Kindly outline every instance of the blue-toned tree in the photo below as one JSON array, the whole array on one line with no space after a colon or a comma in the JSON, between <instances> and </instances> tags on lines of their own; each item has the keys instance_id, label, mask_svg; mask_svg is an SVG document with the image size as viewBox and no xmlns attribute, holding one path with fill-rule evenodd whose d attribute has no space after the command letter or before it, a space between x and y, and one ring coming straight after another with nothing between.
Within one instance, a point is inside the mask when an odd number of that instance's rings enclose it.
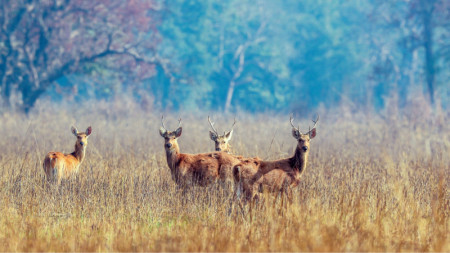
<instances>
[{"instance_id":1,"label":"blue-toned tree","mask_svg":"<svg viewBox=\"0 0 450 253\"><path fill-rule=\"evenodd\" d=\"M100 69L106 69L111 72L121 71L140 79L146 78L155 74L155 65L164 66L155 50L160 39L157 29L159 22L154 8L157 4L147 0L138 0L134 1L120 0L116 1L60 0L5 0L0 2L0 83L1 95L4 105L9 106L13 103L27 113L33 106L38 98L60 78L76 73L86 73L95 71L91 64L98 64ZM11 93L17 93L19 101L10 101Z\"/></svg>"}]
</instances>

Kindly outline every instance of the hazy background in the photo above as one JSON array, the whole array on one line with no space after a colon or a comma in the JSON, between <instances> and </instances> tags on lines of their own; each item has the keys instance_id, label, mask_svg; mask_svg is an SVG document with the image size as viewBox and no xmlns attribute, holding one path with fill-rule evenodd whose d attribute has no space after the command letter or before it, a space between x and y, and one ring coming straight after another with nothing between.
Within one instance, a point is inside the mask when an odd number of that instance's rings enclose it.
<instances>
[{"instance_id":1,"label":"hazy background","mask_svg":"<svg viewBox=\"0 0 450 253\"><path fill-rule=\"evenodd\" d=\"M450 0L367 0L289 0L248 1L244 0L207 1L79 0L0 0L0 251L83 251L202 251L299 252L303 251L400 252L450 251L449 221L450 213ZM267 194L253 210L231 201L232 191L225 191L216 184L206 188L193 186L185 195L172 179L159 131L162 113L168 130L175 130L180 116L184 131L178 142L183 153L213 152L215 146L209 137L207 116L211 115L219 134L230 129L236 116L237 123L230 142L236 155L272 160L291 157L298 142L291 136L290 112L295 114L295 124L303 131L308 130L315 113L320 115L316 136L311 142L307 168L294 192L293 203L286 208L282 207L280 198ZM72 124L81 132L91 125L93 130L79 174L59 186L47 184L41 162L49 151L72 152L75 139L70 130Z\"/></svg>"},{"instance_id":2,"label":"hazy background","mask_svg":"<svg viewBox=\"0 0 450 253\"><path fill-rule=\"evenodd\" d=\"M385 110L387 104L399 109L414 107L442 108L448 112L450 93L450 1L443 0L353 1L313 1L279 0L275 1L235 0L226 1L136 0L91 1L83 0L1 0L0 5L0 86L2 111L14 110L28 112L45 100L75 106L94 100L111 101L126 98L135 102L144 110L169 110L234 112L238 110L249 112L295 112L300 115L310 109L329 108L345 105L349 110L379 112Z\"/></svg>"}]
</instances>

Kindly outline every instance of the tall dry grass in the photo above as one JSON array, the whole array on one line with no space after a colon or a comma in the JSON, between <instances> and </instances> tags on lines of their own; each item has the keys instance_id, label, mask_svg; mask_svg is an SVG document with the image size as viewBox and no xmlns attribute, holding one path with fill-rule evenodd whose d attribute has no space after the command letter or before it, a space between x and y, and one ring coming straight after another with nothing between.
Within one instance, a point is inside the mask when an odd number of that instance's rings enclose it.
<instances>
[{"instance_id":1,"label":"tall dry grass","mask_svg":"<svg viewBox=\"0 0 450 253\"><path fill-rule=\"evenodd\" d=\"M301 183L296 190L293 204L284 210L270 195L265 197L266 201L250 214L248 210L243 213L236 208L230 213L229 194L219 187L193 188L184 199L172 180L166 163L162 140L158 133L160 112L143 112L136 104L123 102L97 103L74 109L46 105L29 116L13 113L0 115L0 250L5 251L450 251L449 230L449 198L450 132L448 112L429 113L421 118L412 119L405 113L390 114L386 117L352 112L342 109L331 111L321 110L317 136L312 142L309 162ZM268 159L276 159L291 155L297 142L291 137L288 115L256 115L240 114L232 141L236 153ZM93 133L89 140L86 159L82 165L78 177L57 187L46 184L41 163L44 156L50 150L72 152L75 140L69 130L73 123L81 130L92 124ZM183 152L193 153L212 151L214 147L209 139L206 115L181 113L183 120L183 134L178 141ZM168 129L176 126L178 114L166 114ZM228 127L230 123L220 115L213 115L219 126ZM301 128L306 129L310 122L307 117L299 120Z\"/></svg>"}]
</instances>

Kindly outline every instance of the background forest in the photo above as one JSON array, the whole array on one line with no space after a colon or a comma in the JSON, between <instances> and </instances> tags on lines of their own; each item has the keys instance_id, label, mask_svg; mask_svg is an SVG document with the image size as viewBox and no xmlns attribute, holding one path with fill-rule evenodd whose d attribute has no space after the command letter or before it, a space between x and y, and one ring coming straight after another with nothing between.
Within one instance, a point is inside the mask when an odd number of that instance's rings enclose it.
<instances>
[{"instance_id":1,"label":"background forest","mask_svg":"<svg viewBox=\"0 0 450 253\"><path fill-rule=\"evenodd\" d=\"M0 5L0 88L2 109L28 112L43 100L78 105L93 100L113 100L126 94L146 109L179 110L214 110L228 112L239 110L250 112L302 112L320 107L331 108L344 104L353 110L384 111L387 102L393 102L399 109L423 103L448 109L450 94L450 0L346 1L307 0L303 1L285 0L273 1L239 0L222 1L140 0L89 1L83 0L2 0Z\"/></svg>"},{"instance_id":2,"label":"background forest","mask_svg":"<svg viewBox=\"0 0 450 253\"><path fill-rule=\"evenodd\" d=\"M373 252L450 252L450 84L450 0L177 0L0 0L0 251L67 251L74 252L101 251L290 252L312 251ZM308 130L315 113L320 115L316 136L311 142L307 167L293 194L293 201L285 207L276 194L265 194L253 209L232 200L233 193L216 184L206 187L193 187L186 191L177 186L168 167L162 139L158 131L163 113L168 130L175 130L181 116L183 129L179 142L181 152L194 154L214 151L214 144L209 137L208 115L212 116L219 132L228 131L237 122L230 142L236 155L272 160L292 157L298 143L292 136L290 112L301 130ZM48 151L72 152L75 139L70 130L71 125L83 130L92 125L92 133L78 174L60 185L48 184L43 169L43 160Z\"/></svg>"}]
</instances>

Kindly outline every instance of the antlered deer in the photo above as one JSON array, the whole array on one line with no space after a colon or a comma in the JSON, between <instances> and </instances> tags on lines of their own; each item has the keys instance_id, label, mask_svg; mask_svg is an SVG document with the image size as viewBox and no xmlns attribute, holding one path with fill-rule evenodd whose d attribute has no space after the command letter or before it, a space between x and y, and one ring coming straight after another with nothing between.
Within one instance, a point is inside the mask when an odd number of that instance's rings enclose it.
<instances>
[{"instance_id":1,"label":"antlered deer","mask_svg":"<svg viewBox=\"0 0 450 253\"><path fill-rule=\"evenodd\" d=\"M230 131L226 132L225 131L223 135L220 135L216 129L214 128L214 124L215 123L211 122L209 115L208 120L211 127L213 131L209 131L211 140L215 141L215 150L225 152L231 154L233 153L232 150L231 146L229 142L232 136L233 132L234 125L236 124L236 120L234 120L234 122L232 126Z\"/></svg>"},{"instance_id":2,"label":"antlered deer","mask_svg":"<svg viewBox=\"0 0 450 253\"><path fill-rule=\"evenodd\" d=\"M206 186L218 180L225 182L228 181L232 181L232 168L240 162L238 159L224 152L220 152L193 154L180 153L180 149L177 140L182 134L181 120L180 118L178 128L174 131L169 131L164 127L163 116L160 124L162 124L159 130L161 136L164 138L165 142L164 147L165 147L167 162L171 172L172 178L177 184L183 187L193 185Z\"/></svg>"},{"instance_id":3,"label":"antlered deer","mask_svg":"<svg viewBox=\"0 0 450 253\"><path fill-rule=\"evenodd\" d=\"M316 136L316 125L319 119L319 115L314 122L314 126L305 134L301 133L293 124L293 117L290 118L290 122L292 126L292 136L297 139L298 143L293 157L272 161L263 161L259 159L251 159L243 160L241 164L239 164L233 168L233 174L235 181L242 192L246 200L252 200L257 197L256 193L262 189L266 189L271 192L277 192L286 193L290 201L292 201L291 190L299 184L300 178L306 167L310 145L310 140Z\"/></svg>"},{"instance_id":4,"label":"antlered deer","mask_svg":"<svg viewBox=\"0 0 450 253\"><path fill-rule=\"evenodd\" d=\"M92 128L89 126L85 132L78 132L76 128L72 126L71 131L77 138L75 145L75 151L69 154L64 154L60 152L49 152L45 157L43 164L43 168L46 175L48 181L52 181L54 182L61 183L61 180L69 178L73 175L78 173L80 165L84 159L87 143L88 138L92 132Z\"/></svg>"}]
</instances>

